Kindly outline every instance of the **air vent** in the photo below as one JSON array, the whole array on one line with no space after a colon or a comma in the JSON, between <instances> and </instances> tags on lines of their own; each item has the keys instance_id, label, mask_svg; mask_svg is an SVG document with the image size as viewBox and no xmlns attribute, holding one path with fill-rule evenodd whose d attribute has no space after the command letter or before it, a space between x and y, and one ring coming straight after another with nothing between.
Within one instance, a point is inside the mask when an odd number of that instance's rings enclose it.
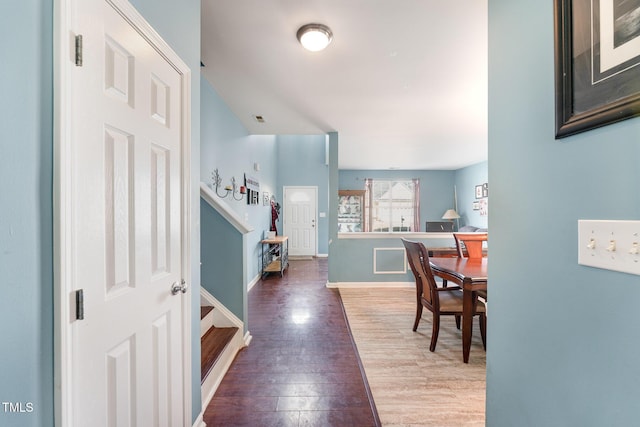
<instances>
[{"instance_id":1,"label":"air vent","mask_svg":"<svg viewBox=\"0 0 640 427\"><path fill-rule=\"evenodd\" d=\"M263 116L261 115L255 115L254 117L257 122L260 123L264 123L266 122Z\"/></svg>"}]
</instances>

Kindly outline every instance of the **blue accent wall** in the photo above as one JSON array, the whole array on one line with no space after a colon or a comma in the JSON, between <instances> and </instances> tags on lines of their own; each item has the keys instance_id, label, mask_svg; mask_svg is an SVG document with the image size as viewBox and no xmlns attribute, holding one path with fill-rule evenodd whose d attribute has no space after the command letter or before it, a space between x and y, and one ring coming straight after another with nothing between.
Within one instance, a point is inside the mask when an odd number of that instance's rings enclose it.
<instances>
[{"instance_id":1,"label":"blue accent wall","mask_svg":"<svg viewBox=\"0 0 640 427\"><path fill-rule=\"evenodd\" d=\"M458 205L472 207L473 194L474 187L467 182L474 182L478 179L486 179L487 172L485 163L456 171L445 170L441 171L416 170L412 171L392 170L338 170L339 190L363 190L365 178L382 179L420 179L420 215L421 231L425 231L425 221L440 221L446 210L454 207L454 185L467 189L458 194ZM386 273L374 272L374 251L379 248L402 248L401 236L378 238L337 238L337 233L332 242L329 273L330 283L349 282L359 282L374 283L383 282L412 283L414 279L409 269L406 273ZM452 238L434 239L425 239L419 236L410 236L409 238L424 242L427 247L451 247L455 244ZM376 252L376 259L387 251Z\"/></svg>"},{"instance_id":2,"label":"blue accent wall","mask_svg":"<svg viewBox=\"0 0 640 427\"><path fill-rule=\"evenodd\" d=\"M202 280L202 286L236 316L245 322L245 332L247 328L247 318L244 304L246 287L244 281L243 243L244 235L227 222L211 205L201 198L201 222L202 236L201 240Z\"/></svg>"},{"instance_id":3,"label":"blue accent wall","mask_svg":"<svg viewBox=\"0 0 640 427\"><path fill-rule=\"evenodd\" d=\"M224 187L231 184L231 178L235 177L238 184L243 186L245 174L260 181L260 200L258 205L248 205L245 196L239 201L228 196L223 200L255 230L246 235L245 272L248 281L260 275L260 240L264 238L264 232L269 230L271 221L271 207L262 203L262 192L276 193L278 188L276 184L277 174L276 137L271 135L250 135L237 117L227 106L208 81L202 76L202 141L200 165L201 169L201 181L212 185L212 173L217 168L223 180L219 194L225 195ZM203 238L219 240L219 236L203 235ZM218 251L225 251L224 245L218 245ZM255 163L259 163L259 172L254 169ZM220 300L225 298L221 295L213 295Z\"/></svg>"},{"instance_id":4,"label":"blue accent wall","mask_svg":"<svg viewBox=\"0 0 640 427\"><path fill-rule=\"evenodd\" d=\"M577 223L578 219L640 219L640 118L635 118L560 140L555 140L554 85L554 14L552 2L500 0L489 0L489 156L490 210L489 220L491 255L489 273L490 295L488 323L486 423L493 427L532 426L629 426L638 424L637 404L640 400L640 330L636 316L640 294L640 277L577 265Z\"/></svg>"},{"instance_id":5,"label":"blue accent wall","mask_svg":"<svg viewBox=\"0 0 640 427\"><path fill-rule=\"evenodd\" d=\"M317 186L317 210L319 214L323 212L326 214L329 208L328 185L328 165L326 165L326 143L327 137L323 135L279 135L277 139L277 178L278 186L277 197L281 204L283 200L283 186ZM317 248L319 254L328 255L328 216L317 218L318 234ZM283 229L281 221L278 228L280 233Z\"/></svg>"},{"instance_id":6,"label":"blue accent wall","mask_svg":"<svg viewBox=\"0 0 640 427\"><path fill-rule=\"evenodd\" d=\"M329 165L329 211L328 215L329 221L329 229L328 233L329 243L328 272L328 282L334 282L338 281L339 275L337 271L339 258L341 254L341 249L337 238L338 212L338 200L339 178L338 162L339 140L339 136L337 132L333 132L328 134L329 150L328 148Z\"/></svg>"},{"instance_id":7,"label":"blue accent wall","mask_svg":"<svg viewBox=\"0 0 640 427\"><path fill-rule=\"evenodd\" d=\"M457 170L455 176L455 181L458 203L458 213L461 217L459 221L460 226L469 225L484 228L488 228L488 215L481 215L480 210L473 210L473 202L480 201L475 196L475 187L484 183L488 183L488 162L485 161L480 163Z\"/></svg>"},{"instance_id":8,"label":"blue accent wall","mask_svg":"<svg viewBox=\"0 0 640 427\"><path fill-rule=\"evenodd\" d=\"M390 180L419 178L420 182L420 230L415 231L425 231L425 221L442 221L442 216L448 209L452 209L454 204L454 186L456 175L455 171L444 170L440 171L416 170L412 171L402 170L339 170L339 190L364 190L366 178Z\"/></svg>"},{"instance_id":9,"label":"blue accent wall","mask_svg":"<svg viewBox=\"0 0 640 427\"><path fill-rule=\"evenodd\" d=\"M3 2L0 6L0 50L2 57L0 68L0 158L2 164L0 171L0 270L3 282L0 300L0 335L2 342L0 352L0 402L32 402L34 412L11 414L0 407L0 426L50 426L53 422L53 225L52 186L53 118L53 17L52 2L41 0L27 0L18 2Z\"/></svg>"}]
</instances>

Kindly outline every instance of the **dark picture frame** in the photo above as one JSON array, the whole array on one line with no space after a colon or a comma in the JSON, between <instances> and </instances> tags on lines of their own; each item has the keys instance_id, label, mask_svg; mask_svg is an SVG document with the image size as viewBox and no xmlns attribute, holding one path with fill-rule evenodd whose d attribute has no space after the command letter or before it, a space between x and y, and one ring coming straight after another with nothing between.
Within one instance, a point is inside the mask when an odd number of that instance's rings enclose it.
<instances>
[{"instance_id":1,"label":"dark picture frame","mask_svg":"<svg viewBox=\"0 0 640 427\"><path fill-rule=\"evenodd\" d=\"M475 198L478 199L482 198L483 196L483 188L482 184L480 185L476 185L475 188Z\"/></svg>"},{"instance_id":2,"label":"dark picture frame","mask_svg":"<svg viewBox=\"0 0 640 427\"><path fill-rule=\"evenodd\" d=\"M640 26L636 15L640 12L640 0L623 1L619 0L554 0L555 48L556 139L562 138L640 115L640 87L637 83L640 79Z\"/></svg>"}]
</instances>

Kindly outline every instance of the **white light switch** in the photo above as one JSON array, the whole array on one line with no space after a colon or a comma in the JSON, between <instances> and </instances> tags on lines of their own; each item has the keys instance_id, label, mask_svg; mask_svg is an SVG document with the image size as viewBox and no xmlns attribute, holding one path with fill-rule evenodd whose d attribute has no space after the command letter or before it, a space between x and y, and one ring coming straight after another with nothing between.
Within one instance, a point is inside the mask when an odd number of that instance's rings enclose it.
<instances>
[{"instance_id":1,"label":"white light switch","mask_svg":"<svg viewBox=\"0 0 640 427\"><path fill-rule=\"evenodd\" d=\"M640 275L640 221L615 221L593 220L578 220L578 264L632 274Z\"/></svg>"}]
</instances>

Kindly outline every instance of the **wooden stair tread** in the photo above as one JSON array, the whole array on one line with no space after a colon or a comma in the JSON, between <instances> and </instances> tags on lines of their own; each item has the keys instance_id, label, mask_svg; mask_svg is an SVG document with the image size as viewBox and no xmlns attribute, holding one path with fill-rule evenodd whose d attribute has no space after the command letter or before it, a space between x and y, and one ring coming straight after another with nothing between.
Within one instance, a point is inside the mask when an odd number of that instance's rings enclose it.
<instances>
[{"instance_id":1,"label":"wooden stair tread","mask_svg":"<svg viewBox=\"0 0 640 427\"><path fill-rule=\"evenodd\" d=\"M201 319L204 319L205 316L215 308L212 306L201 306Z\"/></svg>"},{"instance_id":2,"label":"wooden stair tread","mask_svg":"<svg viewBox=\"0 0 640 427\"><path fill-rule=\"evenodd\" d=\"M201 337L201 382L204 380L217 361L228 344L239 329L236 327L212 327Z\"/></svg>"}]
</instances>

